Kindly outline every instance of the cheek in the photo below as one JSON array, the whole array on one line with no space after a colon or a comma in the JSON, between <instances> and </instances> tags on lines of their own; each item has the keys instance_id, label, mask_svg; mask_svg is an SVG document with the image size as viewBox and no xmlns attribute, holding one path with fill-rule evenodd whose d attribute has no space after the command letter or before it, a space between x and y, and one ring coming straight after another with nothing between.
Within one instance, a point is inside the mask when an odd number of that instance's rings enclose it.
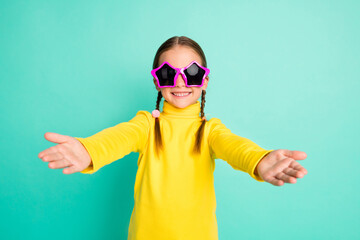
<instances>
[{"instance_id":1,"label":"cheek","mask_svg":"<svg viewBox=\"0 0 360 240\"><path fill-rule=\"evenodd\" d=\"M163 96L166 96L171 95L170 90L169 88L161 88L161 92Z\"/></svg>"},{"instance_id":2,"label":"cheek","mask_svg":"<svg viewBox=\"0 0 360 240\"><path fill-rule=\"evenodd\" d=\"M202 92L201 88L195 88L197 89L193 89L193 93L196 98L199 98L200 97Z\"/></svg>"}]
</instances>

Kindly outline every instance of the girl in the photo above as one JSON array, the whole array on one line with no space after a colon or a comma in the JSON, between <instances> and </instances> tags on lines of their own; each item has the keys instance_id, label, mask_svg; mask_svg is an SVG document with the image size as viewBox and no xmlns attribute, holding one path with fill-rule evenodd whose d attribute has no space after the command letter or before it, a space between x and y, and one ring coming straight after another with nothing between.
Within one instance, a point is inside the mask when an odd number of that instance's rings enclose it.
<instances>
[{"instance_id":1,"label":"girl","mask_svg":"<svg viewBox=\"0 0 360 240\"><path fill-rule=\"evenodd\" d=\"M69 174L77 172L92 174L104 166L132 152L139 152L138 165L134 190L134 205L128 230L128 239L138 239L142 240L157 239L215 240L219 238L215 212L216 205L213 174L217 157L226 161L235 169L246 172L257 181L270 183L278 187L286 183L296 183L296 178L301 178L308 172L296 161L307 158L304 152L281 149L277 150L265 150L250 140L234 134L217 118L207 120L204 116L205 96L209 78L209 71L204 54L200 46L190 38L175 36L164 42L156 53L151 73L157 92L156 110L151 112L139 111L131 120L103 130L87 138L72 137L49 132L45 134L45 139L58 144L39 153L38 157L49 164L49 168L65 168L62 173ZM162 96L164 99L162 113L159 108ZM201 103L197 100L201 97Z\"/></svg>"}]
</instances>

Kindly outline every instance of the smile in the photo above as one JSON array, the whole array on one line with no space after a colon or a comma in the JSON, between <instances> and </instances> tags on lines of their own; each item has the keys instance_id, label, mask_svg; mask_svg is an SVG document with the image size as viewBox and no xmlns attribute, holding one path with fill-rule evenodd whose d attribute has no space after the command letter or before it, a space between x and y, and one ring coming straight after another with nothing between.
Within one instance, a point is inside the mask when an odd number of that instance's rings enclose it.
<instances>
[{"instance_id":1,"label":"smile","mask_svg":"<svg viewBox=\"0 0 360 240\"><path fill-rule=\"evenodd\" d=\"M190 92L184 93L174 93L173 91L172 95L179 97L184 97L190 95Z\"/></svg>"}]
</instances>

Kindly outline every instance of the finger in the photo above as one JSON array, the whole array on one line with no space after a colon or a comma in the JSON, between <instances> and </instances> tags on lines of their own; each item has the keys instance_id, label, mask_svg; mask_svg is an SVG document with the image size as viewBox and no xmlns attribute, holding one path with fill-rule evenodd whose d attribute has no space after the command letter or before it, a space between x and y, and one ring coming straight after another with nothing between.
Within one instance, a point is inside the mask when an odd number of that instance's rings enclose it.
<instances>
[{"instance_id":1,"label":"finger","mask_svg":"<svg viewBox=\"0 0 360 240\"><path fill-rule=\"evenodd\" d=\"M271 183L271 184L276 186L280 186L284 185L284 181L281 180L276 178L277 177L273 177L268 181L267 182Z\"/></svg>"},{"instance_id":2,"label":"finger","mask_svg":"<svg viewBox=\"0 0 360 240\"><path fill-rule=\"evenodd\" d=\"M58 152L57 145L55 146L53 146L43 151L38 154L38 157L41 158L46 157L44 156L48 155Z\"/></svg>"},{"instance_id":3,"label":"finger","mask_svg":"<svg viewBox=\"0 0 360 240\"><path fill-rule=\"evenodd\" d=\"M63 135L56 133L48 132L44 134L45 139L51 142L56 143L63 143L68 141L72 139L72 137L64 135Z\"/></svg>"},{"instance_id":4,"label":"finger","mask_svg":"<svg viewBox=\"0 0 360 240\"><path fill-rule=\"evenodd\" d=\"M296 170L299 171L300 171L305 175L307 174L307 170L297 162L295 161L293 161L290 165L289 167L291 167Z\"/></svg>"},{"instance_id":5,"label":"finger","mask_svg":"<svg viewBox=\"0 0 360 240\"><path fill-rule=\"evenodd\" d=\"M73 165L74 166L71 166L67 168L66 167L63 171L64 174L71 174L77 172L78 172L77 167Z\"/></svg>"},{"instance_id":6,"label":"finger","mask_svg":"<svg viewBox=\"0 0 360 240\"><path fill-rule=\"evenodd\" d=\"M287 183L292 183L292 184L296 183L297 179L296 181L296 178L293 177L288 175L283 172L279 172L281 173L278 173L275 177L278 179L283 181Z\"/></svg>"},{"instance_id":7,"label":"finger","mask_svg":"<svg viewBox=\"0 0 360 240\"><path fill-rule=\"evenodd\" d=\"M269 177L265 177L264 180L264 181L268 182L273 185L278 186L282 186L284 183L284 181L280 179L276 178L276 176L267 176Z\"/></svg>"},{"instance_id":8,"label":"finger","mask_svg":"<svg viewBox=\"0 0 360 240\"><path fill-rule=\"evenodd\" d=\"M41 158L44 162L48 162L61 160L65 158L64 157L60 152L54 152L56 153L51 153L47 154Z\"/></svg>"},{"instance_id":9,"label":"finger","mask_svg":"<svg viewBox=\"0 0 360 240\"><path fill-rule=\"evenodd\" d=\"M50 162L48 165L48 167L54 169L63 168L72 166L72 165L68 160L64 159L65 160L61 160Z\"/></svg>"},{"instance_id":10,"label":"finger","mask_svg":"<svg viewBox=\"0 0 360 240\"><path fill-rule=\"evenodd\" d=\"M293 150L295 151L284 149L282 149L283 152L285 156L292 158L296 160L304 160L307 156L307 154L305 152L301 151Z\"/></svg>"},{"instance_id":11,"label":"finger","mask_svg":"<svg viewBox=\"0 0 360 240\"><path fill-rule=\"evenodd\" d=\"M289 168L284 169L283 172L288 175L296 178L301 178L305 175L304 174L302 171L296 170L292 168L289 167Z\"/></svg>"}]
</instances>

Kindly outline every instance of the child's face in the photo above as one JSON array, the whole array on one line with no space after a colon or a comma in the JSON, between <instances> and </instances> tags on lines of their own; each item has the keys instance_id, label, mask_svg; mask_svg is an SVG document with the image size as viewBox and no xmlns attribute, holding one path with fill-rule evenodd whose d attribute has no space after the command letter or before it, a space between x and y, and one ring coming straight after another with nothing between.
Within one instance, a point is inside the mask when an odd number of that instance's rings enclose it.
<instances>
[{"instance_id":1,"label":"child's face","mask_svg":"<svg viewBox=\"0 0 360 240\"><path fill-rule=\"evenodd\" d=\"M171 87L158 88L156 79L153 79L157 90L161 91L162 95L167 102L176 107L180 108L184 108L190 105L195 103L200 98L202 90L206 90L209 79L209 77L207 76L202 87L186 87L184 80L181 74L179 74L176 80L176 87ZM169 62L173 66L179 68L185 67L189 64L194 60L201 64L203 64L200 58L196 52L189 47L176 45L177 46L161 54L159 61L159 66L165 61ZM175 96L174 93L190 93L185 96Z\"/></svg>"}]
</instances>

